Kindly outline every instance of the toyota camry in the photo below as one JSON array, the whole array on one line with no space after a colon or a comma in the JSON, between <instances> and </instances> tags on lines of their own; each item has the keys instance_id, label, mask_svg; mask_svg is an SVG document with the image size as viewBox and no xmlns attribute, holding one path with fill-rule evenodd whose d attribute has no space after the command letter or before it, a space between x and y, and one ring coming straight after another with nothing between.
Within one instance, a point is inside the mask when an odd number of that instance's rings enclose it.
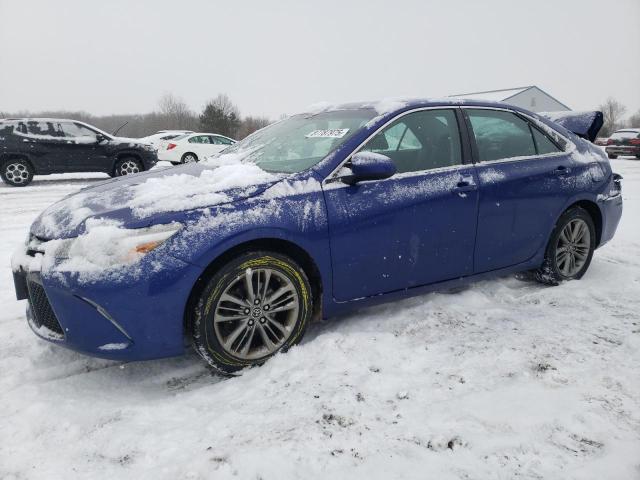
<instances>
[{"instance_id":1,"label":"toyota camry","mask_svg":"<svg viewBox=\"0 0 640 480\"><path fill-rule=\"evenodd\" d=\"M606 155L592 143L603 121L600 112L566 112L555 120L506 104L451 99L443 100L389 100L380 102L317 106L262 129L215 156L196 163L122 177L84 189L47 208L32 225L25 243L11 259L17 299L27 299L27 322L40 338L92 355L119 360L139 360L181 355L192 345L208 364L227 375L259 363L299 342L311 320L493 276L525 271L542 283L553 285L583 277L595 251L613 237L622 213L621 177L613 173Z\"/></svg>"}]
</instances>

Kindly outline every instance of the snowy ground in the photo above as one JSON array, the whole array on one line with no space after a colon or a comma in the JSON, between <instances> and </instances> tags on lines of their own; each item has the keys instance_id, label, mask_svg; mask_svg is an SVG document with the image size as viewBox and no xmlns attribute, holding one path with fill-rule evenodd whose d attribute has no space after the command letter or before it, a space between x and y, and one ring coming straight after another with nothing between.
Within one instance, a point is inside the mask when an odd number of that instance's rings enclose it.
<instances>
[{"instance_id":1,"label":"snowy ground","mask_svg":"<svg viewBox=\"0 0 640 480\"><path fill-rule=\"evenodd\" d=\"M66 194L97 180L100 176L42 177L26 188L0 187L0 479L104 478L169 479L230 478L267 479L308 478L505 479L522 478L569 479L640 479L640 161L614 160L614 170L623 174L625 212L616 238L597 253L585 279L550 289L511 277L478 283L461 292L432 294L368 310L311 328L302 345L237 378L225 380L212 376L194 354L170 360L123 364L93 359L45 343L33 336L24 319L24 302L15 302L9 264L10 253L25 237L28 226L42 208Z\"/></svg>"}]
</instances>

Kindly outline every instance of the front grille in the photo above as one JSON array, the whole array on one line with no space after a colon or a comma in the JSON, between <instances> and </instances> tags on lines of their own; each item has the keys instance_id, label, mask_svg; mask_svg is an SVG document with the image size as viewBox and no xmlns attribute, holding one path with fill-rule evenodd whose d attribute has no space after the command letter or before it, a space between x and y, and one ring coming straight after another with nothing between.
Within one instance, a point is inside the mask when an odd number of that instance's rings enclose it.
<instances>
[{"instance_id":1,"label":"front grille","mask_svg":"<svg viewBox=\"0 0 640 480\"><path fill-rule=\"evenodd\" d=\"M33 314L33 319L37 328L44 326L49 330L58 334L63 335L63 331L51 306L45 292L44 288L39 283L32 281L28 281L27 283L29 295L29 301Z\"/></svg>"}]
</instances>

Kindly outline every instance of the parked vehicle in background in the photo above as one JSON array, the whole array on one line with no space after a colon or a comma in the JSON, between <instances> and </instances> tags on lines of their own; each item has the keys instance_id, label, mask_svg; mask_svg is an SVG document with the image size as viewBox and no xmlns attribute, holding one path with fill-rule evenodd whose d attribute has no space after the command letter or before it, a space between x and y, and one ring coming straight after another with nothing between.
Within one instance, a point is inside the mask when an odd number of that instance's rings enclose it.
<instances>
[{"instance_id":1,"label":"parked vehicle in background","mask_svg":"<svg viewBox=\"0 0 640 480\"><path fill-rule=\"evenodd\" d=\"M412 100L404 102L336 105L290 117L250 135L220 155L199 163L150 172L143 178L121 179L84 189L46 209L31 226L28 240L12 261L17 299L28 299L27 319L36 334L52 342L96 356L129 361L183 354L188 336L205 362L228 374L262 362L300 341L310 321L478 279L526 270L546 285L582 278L588 268L595 250L613 237L622 213L621 177L613 173L604 151L592 144L602 123L602 113L566 115L555 123L528 111L505 104L471 101Z\"/></svg>"},{"instance_id":2,"label":"parked vehicle in background","mask_svg":"<svg viewBox=\"0 0 640 480\"><path fill-rule=\"evenodd\" d=\"M134 139L114 137L97 128L79 121L62 119L38 118L0 119L0 176L5 183L14 186L24 186L30 183L35 175L74 172L104 172L111 176L118 176L136 173L149 169L158 161L154 147Z\"/></svg>"},{"instance_id":3,"label":"parked vehicle in background","mask_svg":"<svg viewBox=\"0 0 640 480\"><path fill-rule=\"evenodd\" d=\"M221 135L208 133L192 133L177 137L167 142L162 148L158 150L158 159L176 164L196 162L206 157L220 152L231 145L235 144L236 140Z\"/></svg>"},{"instance_id":4,"label":"parked vehicle in background","mask_svg":"<svg viewBox=\"0 0 640 480\"><path fill-rule=\"evenodd\" d=\"M625 128L614 132L609 138L605 149L607 154L610 159L614 159L620 156L634 156L640 160L640 128Z\"/></svg>"},{"instance_id":5,"label":"parked vehicle in background","mask_svg":"<svg viewBox=\"0 0 640 480\"><path fill-rule=\"evenodd\" d=\"M156 133L139 139L141 142L150 144L159 148L168 141L189 133L193 133L193 131L187 130L161 130Z\"/></svg>"},{"instance_id":6,"label":"parked vehicle in background","mask_svg":"<svg viewBox=\"0 0 640 480\"><path fill-rule=\"evenodd\" d=\"M594 142L595 145L602 146L606 146L609 139L608 137L597 137L595 141Z\"/></svg>"}]
</instances>

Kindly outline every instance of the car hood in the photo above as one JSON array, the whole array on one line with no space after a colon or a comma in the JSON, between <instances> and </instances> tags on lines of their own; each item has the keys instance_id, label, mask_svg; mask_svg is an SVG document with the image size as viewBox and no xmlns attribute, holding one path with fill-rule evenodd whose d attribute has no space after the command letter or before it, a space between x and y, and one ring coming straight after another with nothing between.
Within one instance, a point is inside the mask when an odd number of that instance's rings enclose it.
<instances>
[{"instance_id":1,"label":"car hood","mask_svg":"<svg viewBox=\"0 0 640 480\"><path fill-rule=\"evenodd\" d=\"M179 219L180 213L243 200L259 194L275 183L281 181L285 176L271 174L252 164L217 165L190 164L182 166L159 169L106 181L83 189L66 197L44 210L31 226L31 234L45 240L73 237L84 233L88 219L93 218L116 222L129 228L139 228L153 224L170 222Z\"/></svg>"}]
</instances>

